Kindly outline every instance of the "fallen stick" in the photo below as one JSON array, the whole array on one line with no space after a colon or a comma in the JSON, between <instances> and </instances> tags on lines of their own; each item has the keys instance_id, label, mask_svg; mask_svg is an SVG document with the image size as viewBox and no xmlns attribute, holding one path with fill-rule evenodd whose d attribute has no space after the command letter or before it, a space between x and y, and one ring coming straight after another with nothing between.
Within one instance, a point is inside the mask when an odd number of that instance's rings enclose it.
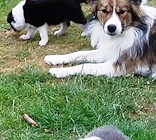
<instances>
[{"instance_id":1,"label":"fallen stick","mask_svg":"<svg viewBox=\"0 0 156 140\"><path fill-rule=\"evenodd\" d=\"M24 113L23 117L27 122L33 126L38 126L38 125L29 115L25 114Z\"/></svg>"}]
</instances>

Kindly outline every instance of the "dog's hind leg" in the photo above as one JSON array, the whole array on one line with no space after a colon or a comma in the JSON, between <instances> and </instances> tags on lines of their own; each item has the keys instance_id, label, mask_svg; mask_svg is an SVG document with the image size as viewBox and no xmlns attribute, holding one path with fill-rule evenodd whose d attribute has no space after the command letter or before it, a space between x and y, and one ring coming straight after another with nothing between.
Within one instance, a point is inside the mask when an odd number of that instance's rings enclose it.
<instances>
[{"instance_id":1,"label":"dog's hind leg","mask_svg":"<svg viewBox=\"0 0 156 140\"><path fill-rule=\"evenodd\" d=\"M36 32L36 30L37 28L33 26L29 26L28 29L27 33L25 35L21 35L20 38L20 39L27 40L33 38Z\"/></svg>"},{"instance_id":2,"label":"dog's hind leg","mask_svg":"<svg viewBox=\"0 0 156 140\"><path fill-rule=\"evenodd\" d=\"M54 35L56 36L60 36L64 34L64 32L65 34L67 30L70 25L70 22L69 21L65 21L60 24L61 26L61 28L59 30L55 31Z\"/></svg>"}]
</instances>

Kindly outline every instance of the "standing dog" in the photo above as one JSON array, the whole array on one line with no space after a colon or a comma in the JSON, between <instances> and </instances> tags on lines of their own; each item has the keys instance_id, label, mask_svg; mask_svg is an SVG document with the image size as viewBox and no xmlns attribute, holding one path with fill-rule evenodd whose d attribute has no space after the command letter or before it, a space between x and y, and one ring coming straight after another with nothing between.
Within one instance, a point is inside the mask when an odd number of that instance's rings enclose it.
<instances>
[{"instance_id":1,"label":"standing dog","mask_svg":"<svg viewBox=\"0 0 156 140\"><path fill-rule=\"evenodd\" d=\"M70 25L70 21L84 25L86 22L83 12L81 9L81 3L87 3L87 0L23 0L18 4L16 5L8 15L7 20L7 21L15 31L21 31L27 27L28 27L28 30L26 35L21 35L20 38L24 40L30 39L34 36L37 31L39 31L39 32L41 39L39 43L40 46L43 46L47 44L48 40L48 25L56 25L61 23L61 27L60 30L56 31L53 35L60 36L65 33Z\"/></svg>"},{"instance_id":2,"label":"standing dog","mask_svg":"<svg viewBox=\"0 0 156 140\"><path fill-rule=\"evenodd\" d=\"M71 67L59 68L51 68L50 71L51 74L57 77L64 77L72 75L91 75L98 76L103 75L113 77L124 75L128 75L134 73L144 75L148 75L156 79L156 8L155 8L142 4L142 0L99 0L96 2L94 2L94 9L93 13L94 15L94 20L90 23L91 37L91 44L95 50L85 51L80 51L64 55L47 55L44 60L48 64L52 65L69 63L73 61L80 62L88 62L88 63L75 66Z\"/></svg>"}]
</instances>

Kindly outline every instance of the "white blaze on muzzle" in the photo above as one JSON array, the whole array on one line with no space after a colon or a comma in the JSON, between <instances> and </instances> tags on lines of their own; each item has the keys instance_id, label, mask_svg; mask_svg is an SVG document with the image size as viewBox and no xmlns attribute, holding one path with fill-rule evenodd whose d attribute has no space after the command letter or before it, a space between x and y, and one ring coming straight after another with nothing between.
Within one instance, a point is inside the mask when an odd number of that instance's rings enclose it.
<instances>
[{"instance_id":1,"label":"white blaze on muzzle","mask_svg":"<svg viewBox=\"0 0 156 140\"><path fill-rule=\"evenodd\" d=\"M122 25L121 21L119 17L115 11L114 10L109 20L107 21L106 22L104 26L104 30L106 34L111 35L118 35L122 33Z\"/></svg>"}]
</instances>

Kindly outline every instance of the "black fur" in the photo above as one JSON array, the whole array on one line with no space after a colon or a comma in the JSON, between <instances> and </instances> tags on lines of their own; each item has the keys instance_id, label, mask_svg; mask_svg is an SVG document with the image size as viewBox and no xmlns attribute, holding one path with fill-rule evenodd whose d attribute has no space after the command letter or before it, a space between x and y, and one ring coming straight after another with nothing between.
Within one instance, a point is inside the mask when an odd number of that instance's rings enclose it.
<instances>
[{"instance_id":1,"label":"black fur","mask_svg":"<svg viewBox=\"0 0 156 140\"><path fill-rule=\"evenodd\" d=\"M12 12L11 12L8 14L7 21L9 23L13 22L11 21L15 22L12 16Z\"/></svg>"},{"instance_id":2,"label":"black fur","mask_svg":"<svg viewBox=\"0 0 156 140\"><path fill-rule=\"evenodd\" d=\"M8 23L15 22L13 16L12 15L12 11L8 14L7 21ZM14 27L10 24L14 31L17 31Z\"/></svg>"},{"instance_id":3,"label":"black fur","mask_svg":"<svg viewBox=\"0 0 156 140\"><path fill-rule=\"evenodd\" d=\"M24 6L23 7L24 12L25 22L35 26L35 27L39 27L45 24L46 23L49 25L56 25L64 21L68 21L66 22L72 21L76 23L85 24L86 22L83 12L81 9L81 7L80 3L82 2L86 2L86 0L27 0Z\"/></svg>"}]
</instances>

